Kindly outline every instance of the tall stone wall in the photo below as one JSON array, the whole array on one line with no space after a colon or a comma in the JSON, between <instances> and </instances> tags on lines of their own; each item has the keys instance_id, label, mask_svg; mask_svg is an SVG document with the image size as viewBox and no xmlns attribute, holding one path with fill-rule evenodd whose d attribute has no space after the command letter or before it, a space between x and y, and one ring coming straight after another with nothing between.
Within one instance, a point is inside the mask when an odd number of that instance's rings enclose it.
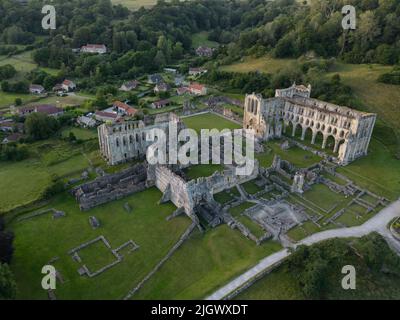
<instances>
[{"instance_id":1,"label":"tall stone wall","mask_svg":"<svg viewBox=\"0 0 400 320\"><path fill-rule=\"evenodd\" d=\"M265 140L281 137L282 133L300 137L304 141L308 133L311 137L311 144L315 144L318 135L322 136L322 149L326 148L330 138L333 142L333 152L337 154L338 163L344 165L367 154L368 148L376 118L376 114L362 112L349 108L310 98L311 87L293 85L288 89L277 90L275 98L264 99L258 94L246 95L244 110L243 128L254 129L256 136Z\"/></svg>"},{"instance_id":2,"label":"tall stone wall","mask_svg":"<svg viewBox=\"0 0 400 320\"><path fill-rule=\"evenodd\" d=\"M100 151L102 155L110 165L114 165L125 162L132 159L136 159L144 157L149 146L155 142L152 141L147 141L146 137L150 131L156 128L163 130L168 138L169 126L170 122L174 122L178 127L179 130L183 125L180 121L179 117L172 113L166 113L157 116L137 121L129 121L113 124L103 124L98 127L98 132Z\"/></svg>"}]
</instances>

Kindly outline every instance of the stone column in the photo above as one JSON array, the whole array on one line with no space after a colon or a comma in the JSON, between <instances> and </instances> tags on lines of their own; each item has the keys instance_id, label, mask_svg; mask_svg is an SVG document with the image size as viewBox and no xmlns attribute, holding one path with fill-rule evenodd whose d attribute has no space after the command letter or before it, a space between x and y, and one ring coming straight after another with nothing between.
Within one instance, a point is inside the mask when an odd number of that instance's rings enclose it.
<instances>
[{"instance_id":1,"label":"stone column","mask_svg":"<svg viewBox=\"0 0 400 320\"><path fill-rule=\"evenodd\" d=\"M322 149L325 149L326 145L328 135L327 137L327 135L323 135L323 138Z\"/></svg>"},{"instance_id":2,"label":"stone column","mask_svg":"<svg viewBox=\"0 0 400 320\"><path fill-rule=\"evenodd\" d=\"M294 138L295 135L297 124L294 123L293 126L292 135Z\"/></svg>"},{"instance_id":3,"label":"stone column","mask_svg":"<svg viewBox=\"0 0 400 320\"><path fill-rule=\"evenodd\" d=\"M339 142L339 140L337 139L335 139L335 143L333 152L336 153L338 152Z\"/></svg>"},{"instance_id":4,"label":"stone column","mask_svg":"<svg viewBox=\"0 0 400 320\"><path fill-rule=\"evenodd\" d=\"M302 127L302 131L301 140L304 141L307 128L308 127Z\"/></svg>"},{"instance_id":5,"label":"stone column","mask_svg":"<svg viewBox=\"0 0 400 320\"><path fill-rule=\"evenodd\" d=\"M312 137L311 144L315 144L316 134L317 136L317 131L313 131L312 133Z\"/></svg>"}]
</instances>

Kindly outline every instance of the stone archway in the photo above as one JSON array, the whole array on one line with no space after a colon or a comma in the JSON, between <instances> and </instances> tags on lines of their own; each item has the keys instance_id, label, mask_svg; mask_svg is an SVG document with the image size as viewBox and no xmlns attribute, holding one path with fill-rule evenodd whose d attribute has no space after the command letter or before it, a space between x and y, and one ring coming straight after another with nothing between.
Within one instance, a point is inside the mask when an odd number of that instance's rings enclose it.
<instances>
[{"instance_id":1,"label":"stone archway","mask_svg":"<svg viewBox=\"0 0 400 320\"><path fill-rule=\"evenodd\" d=\"M317 131L315 135L314 141L313 141L314 143L312 144L318 145L316 146L322 147L323 141L323 133L321 131Z\"/></svg>"},{"instance_id":2,"label":"stone archway","mask_svg":"<svg viewBox=\"0 0 400 320\"><path fill-rule=\"evenodd\" d=\"M330 135L326 138L325 145L325 149L330 151L333 152L334 152L335 143L335 139L334 136Z\"/></svg>"}]
</instances>

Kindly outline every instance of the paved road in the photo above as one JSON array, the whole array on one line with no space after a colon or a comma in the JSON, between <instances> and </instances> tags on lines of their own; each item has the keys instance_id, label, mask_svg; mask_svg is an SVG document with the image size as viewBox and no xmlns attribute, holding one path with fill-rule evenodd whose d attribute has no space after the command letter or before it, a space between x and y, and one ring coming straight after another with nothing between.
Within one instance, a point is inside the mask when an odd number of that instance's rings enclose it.
<instances>
[{"instance_id":1,"label":"paved road","mask_svg":"<svg viewBox=\"0 0 400 320\"><path fill-rule=\"evenodd\" d=\"M381 234L386 240L390 246L400 254L400 243L395 239L387 228L387 224L394 218L400 215L400 199L382 210L369 220L363 224L357 227L334 229L321 232L312 235L302 240L298 245L311 245L327 239L336 238L361 237L375 231ZM206 298L206 300L221 300L230 293L242 286L256 275L268 268L272 267L277 263L286 258L290 253L287 249L283 249L263 259L256 265L221 288Z\"/></svg>"}]
</instances>

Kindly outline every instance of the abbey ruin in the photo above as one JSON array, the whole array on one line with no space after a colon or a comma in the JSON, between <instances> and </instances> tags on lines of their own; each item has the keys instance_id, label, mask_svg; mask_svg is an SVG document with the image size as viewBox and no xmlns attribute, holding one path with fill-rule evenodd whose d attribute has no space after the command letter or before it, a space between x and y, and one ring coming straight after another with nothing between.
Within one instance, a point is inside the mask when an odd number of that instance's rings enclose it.
<instances>
[{"instance_id":1,"label":"abbey ruin","mask_svg":"<svg viewBox=\"0 0 400 320\"><path fill-rule=\"evenodd\" d=\"M182 127L182 124L179 117L173 113L163 113L155 116L151 116L147 117L143 120L131 121L126 121L121 123L111 124L103 124L98 127L98 131L100 150L101 154L110 165L114 165L134 159L143 158L146 154L147 148L155 142L151 141L146 141L146 134L155 128L163 130L168 137L168 131L169 123L172 122L176 123L178 129Z\"/></svg>"},{"instance_id":2,"label":"abbey ruin","mask_svg":"<svg viewBox=\"0 0 400 320\"><path fill-rule=\"evenodd\" d=\"M299 136L302 140L311 139L311 144L315 144L317 140L322 140L322 150L329 146L336 155L338 164L345 165L362 156L366 156L376 118L376 114L362 112L349 108L310 98L311 86L293 84L290 88L276 90L274 98L265 99L259 94L248 94L245 99L243 127L249 129L254 129L256 136L265 141L275 138L281 138L283 132L294 137Z\"/></svg>"}]
</instances>

